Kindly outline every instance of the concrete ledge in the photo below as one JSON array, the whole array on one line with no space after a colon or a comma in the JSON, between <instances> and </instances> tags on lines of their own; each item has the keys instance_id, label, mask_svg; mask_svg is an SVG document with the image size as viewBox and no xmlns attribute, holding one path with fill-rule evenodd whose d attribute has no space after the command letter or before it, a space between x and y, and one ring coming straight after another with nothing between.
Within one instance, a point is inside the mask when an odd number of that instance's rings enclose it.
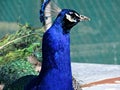
<instances>
[{"instance_id":1,"label":"concrete ledge","mask_svg":"<svg viewBox=\"0 0 120 90\"><path fill-rule=\"evenodd\" d=\"M93 64L77 63L72 63L72 70L74 78L83 86L83 88L82 86L83 90L119 90L120 88L120 65L111 65L97 64ZM118 82L116 83L112 83L109 81L114 80L113 82ZM86 85L89 84L87 88L87 86L84 85Z\"/></svg>"}]
</instances>

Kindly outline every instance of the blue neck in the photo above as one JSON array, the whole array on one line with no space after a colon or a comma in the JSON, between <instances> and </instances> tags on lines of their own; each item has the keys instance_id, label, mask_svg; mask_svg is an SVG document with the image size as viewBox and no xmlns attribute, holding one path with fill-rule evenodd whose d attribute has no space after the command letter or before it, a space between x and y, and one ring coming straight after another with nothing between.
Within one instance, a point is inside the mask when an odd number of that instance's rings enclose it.
<instances>
[{"instance_id":1,"label":"blue neck","mask_svg":"<svg viewBox=\"0 0 120 90\"><path fill-rule=\"evenodd\" d=\"M42 88L45 84L45 86L50 88L49 90L73 90L72 85L72 76L71 69L70 52L70 34L68 33L66 34L62 32L64 32L63 29L59 23L57 23L54 25L44 34L43 39L43 49L42 47L43 57L42 68L41 72L39 76L40 80L40 83L41 89L39 90L46 90L48 89L43 88L45 89Z\"/></svg>"},{"instance_id":2,"label":"blue neck","mask_svg":"<svg viewBox=\"0 0 120 90\"><path fill-rule=\"evenodd\" d=\"M64 17L60 18L58 17L55 21L51 28L47 30L43 36L42 49L42 55L43 59L42 64L42 68L40 73L38 77L29 84L26 90L73 90L72 83L71 63L70 58L70 34L68 31L66 34L66 30L63 27L63 22L62 22Z\"/></svg>"}]
</instances>

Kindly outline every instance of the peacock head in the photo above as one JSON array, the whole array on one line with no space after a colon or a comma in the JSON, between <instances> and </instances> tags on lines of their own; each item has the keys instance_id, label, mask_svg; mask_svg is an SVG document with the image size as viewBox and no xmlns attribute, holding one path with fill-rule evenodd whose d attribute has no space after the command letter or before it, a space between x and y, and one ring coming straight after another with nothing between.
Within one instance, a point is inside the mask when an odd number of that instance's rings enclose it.
<instances>
[{"instance_id":1,"label":"peacock head","mask_svg":"<svg viewBox=\"0 0 120 90\"><path fill-rule=\"evenodd\" d=\"M62 9L60 13L58 14L57 19L62 23L62 27L65 28L63 29L69 32L69 30L79 22L84 21L88 21L91 19L83 15L81 15L74 10L66 9Z\"/></svg>"}]
</instances>

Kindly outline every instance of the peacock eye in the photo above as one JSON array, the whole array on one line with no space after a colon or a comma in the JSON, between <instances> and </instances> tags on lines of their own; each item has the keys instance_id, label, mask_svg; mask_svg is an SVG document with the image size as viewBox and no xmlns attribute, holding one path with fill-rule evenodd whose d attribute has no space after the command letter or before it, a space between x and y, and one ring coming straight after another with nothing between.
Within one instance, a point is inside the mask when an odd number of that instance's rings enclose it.
<instances>
[{"instance_id":1,"label":"peacock eye","mask_svg":"<svg viewBox=\"0 0 120 90\"><path fill-rule=\"evenodd\" d=\"M78 14L74 12L70 12L69 15L70 13L71 18L75 19L79 18L79 15Z\"/></svg>"},{"instance_id":2,"label":"peacock eye","mask_svg":"<svg viewBox=\"0 0 120 90\"><path fill-rule=\"evenodd\" d=\"M73 13L69 15L71 16L71 18L75 19L76 17L77 16Z\"/></svg>"},{"instance_id":3,"label":"peacock eye","mask_svg":"<svg viewBox=\"0 0 120 90\"><path fill-rule=\"evenodd\" d=\"M72 13L72 11L66 14L66 19L70 21L71 22L75 22L73 23L79 22L80 17L78 13L73 11Z\"/></svg>"}]
</instances>

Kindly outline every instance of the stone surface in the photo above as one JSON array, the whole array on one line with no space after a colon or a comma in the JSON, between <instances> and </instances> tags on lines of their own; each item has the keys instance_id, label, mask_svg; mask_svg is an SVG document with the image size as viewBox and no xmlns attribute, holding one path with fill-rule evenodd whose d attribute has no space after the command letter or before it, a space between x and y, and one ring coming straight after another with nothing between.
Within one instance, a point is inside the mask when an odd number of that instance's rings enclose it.
<instances>
[{"instance_id":1,"label":"stone surface","mask_svg":"<svg viewBox=\"0 0 120 90\"><path fill-rule=\"evenodd\" d=\"M86 90L119 90L120 88L120 80L119 82L120 78L120 65L111 65L97 64L93 64L77 63L72 63L72 67L73 77L82 85L83 85L95 82L99 82L99 81L111 78L114 78L119 77L119 80L114 82L118 82L115 84L116 83L110 84L108 83L110 82L105 82L109 84L103 84L105 83L98 85L100 84L96 85L98 84L88 87L84 87L81 89Z\"/></svg>"}]
</instances>

